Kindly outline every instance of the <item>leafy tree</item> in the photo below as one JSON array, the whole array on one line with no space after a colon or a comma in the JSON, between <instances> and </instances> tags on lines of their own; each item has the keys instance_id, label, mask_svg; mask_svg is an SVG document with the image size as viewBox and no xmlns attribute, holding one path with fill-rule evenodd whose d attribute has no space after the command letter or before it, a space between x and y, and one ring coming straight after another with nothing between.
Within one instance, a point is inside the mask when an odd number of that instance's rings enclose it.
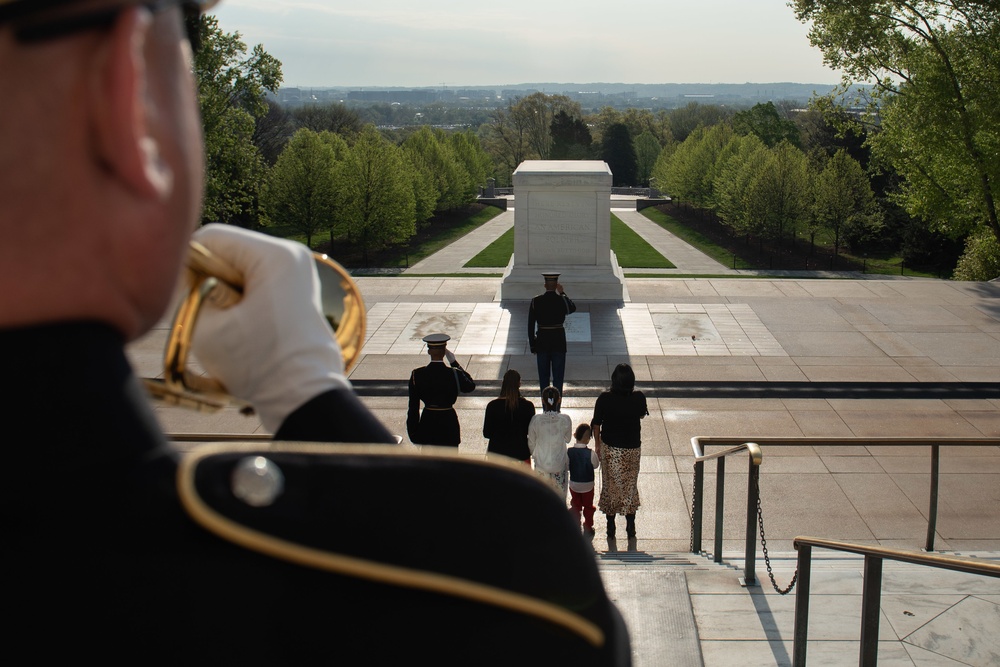
<instances>
[{"instance_id":1,"label":"leafy tree","mask_svg":"<svg viewBox=\"0 0 1000 667\"><path fill-rule=\"evenodd\" d=\"M509 185L511 176L519 164L531 156L531 150L528 141L526 119L520 115L513 113L513 102L511 101L506 109L498 109L493 112L489 122L480 129L483 146L491 156L497 166L498 182L503 185Z\"/></svg>"},{"instance_id":2,"label":"leafy tree","mask_svg":"<svg viewBox=\"0 0 1000 667\"><path fill-rule=\"evenodd\" d=\"M662 109L655 112L649 109L626 108L622 111L606 105L597 113L586 120L594 126L594 135L595 141L600 141L603 137L605 131L611 126L618 123L626 124L632 137L637 137L646 132L652 133L662 147L674 142L674 138L670 125L670 119L667 111Z\"/></svg>"},{"instance_id":3,"label":"leafy tree","mask_svg":"<svg viewBox=\"0 0 1000 667\"><path fill-rule=\"evenodd\" d=\"M749 109L737 112L733 117L732 122L734 131L738 134L755 134L769 147L775 146L782 141L788 141L794 145L799 146L798 129L793 121L782 119L773 103L769 101L765 104L759 103Z\"/></svg>"},{"instance_id":4,"label":"leafy tree","mask_svg":"<svg viewBox=\"0 0 1000 667\"><path fill-rule=\"evenodd\" d=\"M518 100L515 106L518 113L527 118L528 136L529 143L534 153L538 155L540 159L549 159L552 145L551 126L556 113L563 110L573 117L582 117L579 103L563 95L549 95L539 92L527 96Z\"/></svg>"},{"instance_id":5,"label":"leafy tree","mask_svg":"<svg viewBox=\"0 0 1000 667\"><path fill-rule=\"evenodd\" d=\"M421 126L419 130L410 135L402 144L402 148L410 157L410 162L419 169L431 177L438 195L435 210L446 210L455 208L466 203L474 196L474 186L464 165L456 156L450 144L428 126Z\"/></svg>"},{"instance_id":6,"label":"leafy tree","mask_svg":"<svg viewBox=\"0 0 1000 667\"><path fill-rule=\"evenodd\" d=\"M211 128L222 114L231 107L243 108L256 119L267 112L266 92L275 92L282 81L281 63L265 51L261 45L255 45L247 56L247 47L238 32L226 33L219 27L217 17L210 15L203 15L200 20L200 34L202 45L194 58L194 68L199 87L202 118L207 130Z\"/></svg>"},{"instance_id":7,"label":"leafy tree","mask_svg":"<svg viewBox=\"0 0 1000 667\"><path fill-rule=\"evenodd\" d=\"M733 136L732 128L726 122L709 127L699 127L673 150L668 159L657 163L653 175L668 194L675 199L688 201L698 206L707 207L712 205L714 201L713 193L714 181L717 169L721 166L719 158Z\"/></svg>"},{"instance_id":8,"label":"leafy tree","mask_svg":"<svg viewBox=\"0 0 1000 667\"><path fill-rule=\"evenodd\" d=\"M959 260L953 276L956 280L985 281L1000 277L1000 244L994 236L985 228L969 236L966 241L965 251Z\"/></svg>"},{"instance_id":9,"label":"leafy tree","mask_svg":"<svg viewBox=\"0 0 1000 667\"><path fill-rule=\"evenodd\" d=\"M716 105L708 105L691 102L684 107L672 110L668 117L669 126L674 139L679 142L684 141L699 126L712 126L728 120L733 113L726 108Z\"/></svg>"},{"instance_id":10,"label":"leafy tree","mask_svg":"<svg viewBox=\"0 0 1000 667\"><path fill-rule=\"evenodd\" d=\"M814 186L815 195L813 210L816 223L834 232L834 246L835 254L839 253L841 242L846 239L855 248L857 243L881 228L882 218L866 175L860 164L841 149L835 153L815 179Z\"/></svg>"},{"instance_id":11,"label":"leafy tree","mask_svg":"<svg viewBox=\"0 0 1000 667\"><path fill-rule=\"evenodd\" d=\"M264 191L263 202L271 220L278 224L286 225L306 236L306 244L311 247L313 235L322 229L330 227L332 240L335 229L333 225L338 207L337 185L335 175L337 159L334 147L313 131L301 128L295 134L279 157L271 172L268 184Z\"/></svg>"},{"instance_id":12,"label":"leafy tree","mask_svg":"<svg viewBox=\"0 0 1000 667\"><path fill-rule=\"evenodd\" d=\"M661 147L674 142L674 138L670 125L669 115L667 111L662 109L655 112L649 109L639 109L630 107L623 112L621 121L629 128L631 136L638 137L645 133L651 133Z\"/></svg>"},{"instance_id":13,"label":"leafy tree","mask_svg":"<svg viewBox=\"0 0 1000 667\"><path fill-rule=\"evenodd\" d=\"M295 131L295 127L291 117L282 105L269 97L266 101L268 109L264 115L257 119L253 135L253 142L260 152L266 164L273 166Z\"/></svg>"},{"instance_id":14,"label":"leafy tree","mask_svg":"<svg viewBox=\"0 0 1000 667\"><path fill-rule=\"evenodd\" d=\"M523 161L531 159L549 159L552 141L551 125L556 113L562 110L572 117L583 117L579 103L563 95L547 95L543 93L534 93L526 97L509 100L506 108L497 109L491 114L490 121L483 128L483 146L497 164L504 183L509 183L510 176Z\"/></svg>"},{"instance_id":15,"label":"leafy tree","mask_svg":"<svg viewBox=\"0 0 1000 667\"><path fill-rule=\"evenodd\" d=\"M414 196L415 209L414 214L416 228L420 227L434 215L438 200L438 194L436 183L432 173L413 162L420 156L403 151L406 163L406 172L411 182Z\"/></svg>"},{"instance_id":16,"label":"leafy tree","mask_svg":"<svg viewBox=\"0 0 1000 667\"><path fill-rule=\"evenodd\" d=\"M361 245L366 266L370 251L384 248L387 244L404 242L415 233L415 202L410 170L402 149L384 139L373 126L367 126L362 131L344 160L337 165L337 180L344 196L341 214L349 239Z\"/></svg>"},{"instance_id":17,"label":"leafy tree","mask_svg":"<svg viewBox=\"0 0 1000 667\"><path fill-rule=\"evenodd\" d=\"M550 159L567 160L587 159L590 155L592 140L591 134L589 129L582 119L572 117L564 110L559 110L555 115L551 124L550 131L552 143Z\"/></svg>"},{"instance_id":18,"label":"leafy tree","mask_svg":"<svg viewBox=\"0 0 1000 667\"><path fill-rule=\"evenodd\" d=\"M769 150L755 134L743 136L734 135L724 151L725 155L719 159L713 186L713 202L722 221L735 231L748 234L758 232L763 228L765 212L758 206L759 200L754 199L754 187L757 180L770 156Z\"/></svg>"},{"instance_id":19,"label":"leafy tree","mask_svg":"<svg viewBox=\"0 0 1000 667\"><path fill-rule=\"evenodd\" d=\"M221 113L215 120L213 132L205 137L206 161L205 196L202 214L202 222L221 222L251 228L259 223L259 197L266 178L267 170L260 152L253 143L254 119L246 110L236 107L230 107Z\"/></svg>"},{"instance_id":20,"label":"leafy tree","mask_svg":"<svg viewBox=\"0 0 1000 667\"><path fill-rule=\"evenodd\" d=\"M752 187L753 191L752 198L760 208L762 224L761 232L766 238L779 239L788 231L794 230L809 219L812 188L808 162L803 152L788 141L783 141L771 150L769 158L764 164Z\"/></svg>"},{"instance_id":21,"label":"leafy tree","mask_svg":"<svg viewBox=\"0 0 1000 667\"><path fill-rule=\"evenodd\" d=\"M870 148L866 145L867 133L864 127L855 121L842 106L833 104L829 98L817 98L810 101L809 108L797 114L794 121L798 129L800 140L800 147L812 158L821 163L833 156L839 150L844 149L867 170L870 163L871 153Z\"/></svg>"},{"instance_id":22,"label":"leafy tree","mask_svg":"<svg viewBox=\"0 0 1000 667\"><path fill-rule=\"evenodd\" d=\"M810 41L822 50L827 64L844 72L843 88L855 83L872 83L870 111L879 115L880 129L868 138L875 156L896 169L904 179L898 198L910 213L927 221L931 226L960 234L983 225L1000 239L997 205L1000 163L1000 4L992 0L867 0L848 2L841 0L793 0L796 17L810 25Z\"/></svg>"},{"instance_id":23,"label":"leafy tree","mask_svg":"<svg viewBox=\"0 0 1000 667\"><path fill-rule=\"evenodd\" d=\"M637 177L636 184L648 184L652 175L652 171L662 149L660 144L656 137L649 130L637 135L633 143L636 156Z\"/></svg>"},{"instance_id":24,"label":"leafy tree","mask_svg":"<svg viewBox=\"0 0 1000 667\"><path fill-rule=\"evenodd\" d=\"M363 123L358 112L338 103L329 103L327 104L309 104L293 109L290 114L297 127L310 129L316 132L330 131L340 135L350 140L362 130Z\"/></svg>"},{"instance_id":25,"label":"leafy tree","mask_svg":"<svg viewBox=\"0 0 1000 667\"><path fill-rule=\"evenodd\" d=\"M469 176L469 181L471 185L470 198L474 198L478 191L478 186L485 186L487 178L493 174L493 164L491 158L484 150L477 136L469 130L462 132L454 132L448 136L448 141L456 158L462 165Z\"/></svg>"},{"instance_id":26,"label":"leafy tree","mask_svg":"<svg viewBox=\"0 0 1000 667\"><path fill-rule=\"evenodd\" d=\"M604 135L601 147L601 157L609 166L612 172L614 186L631 186L637 184L637 158L627 126L620 123L609 127Z\"/></svg>"},{"instance_id":27,"label":"leafy tree","mask_svg":"<svg viewBox=\"0 0 1000 667\"><path fill-rule=\"evenodd\" d=\"M257 45L249 53L239 34L222 32L214 15L203 15L200 21L202 47L194 57L194 70L199 86L199 99L206 147L206 188L203 221L216 221L251 226L257 222L259 193L266 175L263 158L253 141L256 120L267 114L266 91L276 91L282 79L280 62Z\"/></svg>"}]
</instances>

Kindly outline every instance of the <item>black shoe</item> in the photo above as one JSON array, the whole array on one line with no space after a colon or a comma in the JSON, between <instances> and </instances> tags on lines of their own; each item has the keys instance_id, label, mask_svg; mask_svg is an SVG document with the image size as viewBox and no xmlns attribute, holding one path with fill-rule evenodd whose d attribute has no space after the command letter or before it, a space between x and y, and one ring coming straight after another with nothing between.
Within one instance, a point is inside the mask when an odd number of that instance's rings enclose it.
<instances>
[{"instance_id":1,"label":"black shoe","mask_svg":"<svg viewBox=\"0 0 1000 667\"><path fill-rule=\"evenodd\" d=\"M627 536L632 539L635 539L636 535L635 514L626 515L626 520L627 524L626 528Z\"/></svg>"},{"instance_id":2,"label":"black shoe","mask_svg":"<svg viewBox=\"0 0 1000 667\"><path fill-rule=\"evenodd\" d=\"M610 540L616 537L615 515L607 515L607 536Z\"/></svg>"}]
</instances>

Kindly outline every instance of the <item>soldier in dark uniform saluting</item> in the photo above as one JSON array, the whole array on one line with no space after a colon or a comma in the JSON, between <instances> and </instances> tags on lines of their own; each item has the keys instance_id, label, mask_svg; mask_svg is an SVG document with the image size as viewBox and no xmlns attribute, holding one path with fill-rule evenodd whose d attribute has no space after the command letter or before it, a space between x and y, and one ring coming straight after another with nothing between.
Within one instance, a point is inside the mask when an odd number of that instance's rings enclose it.
<instances>
[{"instance_id":1,"label":"soldier in dark uniform saluting","mask_svg":"<svg viewBox=\"0 0 1000 667\"><path fill-rule=\"evenodd\" d=\"M567 345L564 324L567 315L576 311L576 305L566 294L558 280L560 273L544 273L545 292L533 298L530 303L528 317L528 339L531 352L535 354L538 368L540 391L552 384L562 395Z\"/></svg>"},{"instance_id":2,"label":"soldier in dark uniform saluting","mask_svg":"<svg viewBox=\"0 0 1000 667\"><path fill-rule=\"evenodd\" d=\"M447 349L447 342L451 338L446 334L432 334L423 338L432 361L425 366L412 370L409 383L409 400L407 418L407 431L410 441L415 444L459 447L461 439L458 417L453 407L460 393L469 393L475 389L475 383L471 376L460 366L452 352ZM422 413L419 406L422 401L424 405ZM449 365L443 363L446 357Z\"/></svg>"}]
</instances>

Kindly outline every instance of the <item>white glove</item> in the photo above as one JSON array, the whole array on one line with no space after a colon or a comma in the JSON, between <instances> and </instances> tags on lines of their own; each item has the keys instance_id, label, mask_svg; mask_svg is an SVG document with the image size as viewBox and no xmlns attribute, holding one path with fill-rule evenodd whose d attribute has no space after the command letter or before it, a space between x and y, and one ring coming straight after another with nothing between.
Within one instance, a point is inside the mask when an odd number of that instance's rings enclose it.
<instances>
[{"instance_id":1,"label":"white glove","mask_svg":"<svg viewBox=\"0 0 1000 667\"><path fill-rule=\"evenodd\" d=\"M341 350L322 312L319 280L311 251L300 243L279 239L225 224L209 224L196 231L193 238L243 275L243 300L224 311L206 302L198 317L192 343L192 351L206 371L225 386L227 393L252 405L258 414L264 427L274 434L287 416L303 404L329 389L351 387L345 376Z\"/></svg>"},{"instance_id":2,"label":"white glove","mask_svg":"<svg viewBox=\"0 0 1000 667\"><path fill-rule=\"evenodd\" d=\"M445 355L450 365L455 365L456 361L456 357L452 351L446 349Z\"/></svg>"}]
</instances>

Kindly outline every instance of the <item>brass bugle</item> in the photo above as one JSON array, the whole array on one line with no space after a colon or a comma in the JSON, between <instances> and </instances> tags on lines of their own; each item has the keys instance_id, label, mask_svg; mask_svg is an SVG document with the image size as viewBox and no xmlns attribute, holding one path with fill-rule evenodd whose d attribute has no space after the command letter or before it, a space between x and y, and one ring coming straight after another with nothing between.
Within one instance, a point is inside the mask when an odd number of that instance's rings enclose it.
<instances>
[{"instance_id":1,"label":"brass bugle","mask_svg":"<svg viewBox=\"0 0 1000 667\"><path fill-rule=\"evenodd\" d=\"M228 395L223 385L217 380L191 371L188 366L193 336L199 312L205 302L224 309L233 306L243 298L243 278L239 272L198 242L191 240L184 273L186 295L182 296L173 319L165 346L163 378L144 378L147 390L155 398L173 404L205 411L215 411L228 406L238 405L245 412L252 412L252 408ZM313 256L320 282L320 294L323 313L340 348L346 373L359 358L365 335L366 310L358 287L346 270L326 255L314 252Z\"/></svg>"}]
</instances>

